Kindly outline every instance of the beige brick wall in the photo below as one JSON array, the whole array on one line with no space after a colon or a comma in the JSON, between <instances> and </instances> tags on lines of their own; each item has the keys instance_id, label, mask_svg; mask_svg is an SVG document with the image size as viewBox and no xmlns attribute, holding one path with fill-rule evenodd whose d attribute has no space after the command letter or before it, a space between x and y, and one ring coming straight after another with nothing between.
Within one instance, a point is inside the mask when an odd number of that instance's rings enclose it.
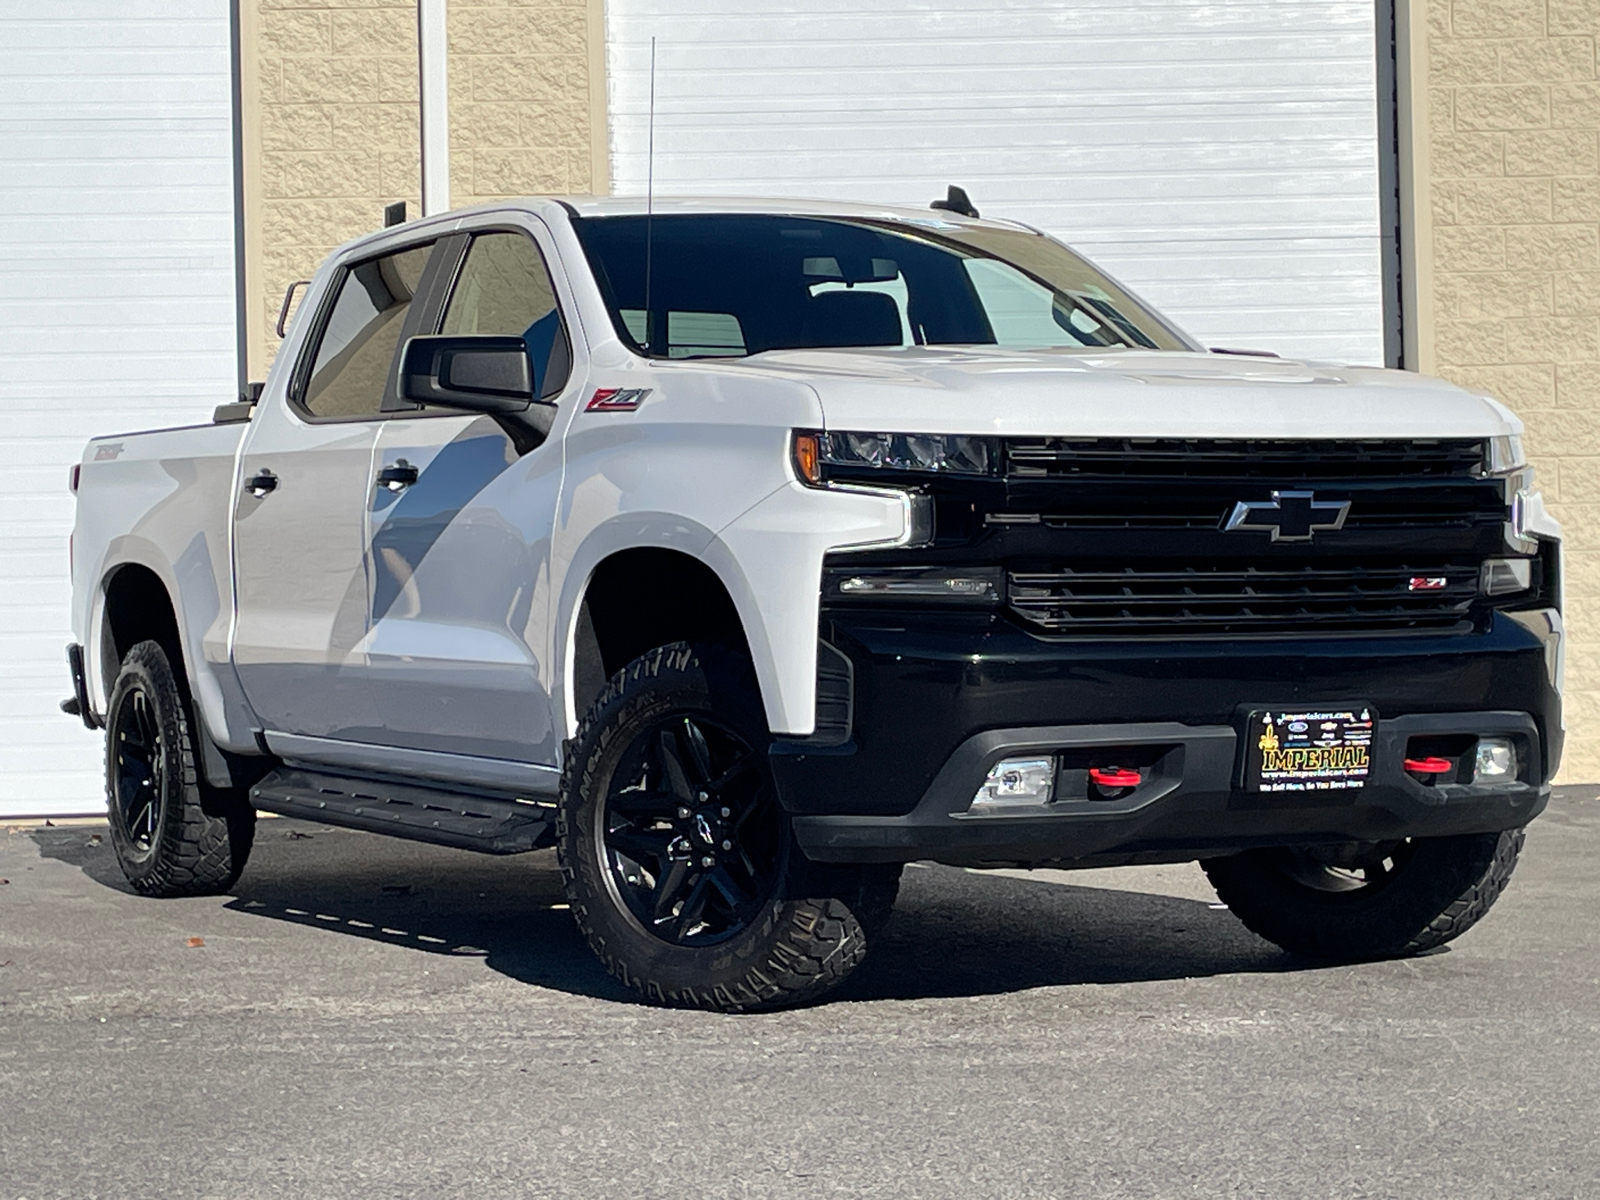
<instances>
[{"instance_id":1,"label":"beige brick wall","mask_svg":"<svg viewBox=\"0 0 1600 1200\"><path fill-rule=\"evenodd\" d=\"M605 190L604 177L596 178L591 96L590 49L591 14L588 0L530 0L524 4L490 0L450 0L448 13L452 205L459 207L511 196ZM596 39L603 45L603 29L596 29Z\"/></svg>"},{"instance_id":2,"label":"beige brick wall","mask_svg":"<svg viewBox=\"0 0 1600 1200\"><path fill-rule=\"evenodd\" d=\"M1415 0L1425 11L1425 111L1428 214L1431 226L1431 292L1421 307L1433 311L1421 365L1449 379L1494 393L1516 409L1528 426L1527 444L1547 498L1566 529L1567 612L1571 638L1568 665L1568 735L1564 781L1600 782L1600 142L1600 86L1596 73L1596 38L1600 33L1600 0Z\"/></svg>"},{"instance_id":3,"label":"beige brick wall","mask_svg":"<svg viewBox=\"0 0 1600 1200\"><path fill-rule=\"evenodd\" d=\"M309 275L335 245L381 226L383 205L404 198L412 215L421 214L416 0L245 0L243 26L247 252L253 378L262 378L278 345L273 325L287 283ZM519 194L605 190L603 80L596 87L591 65L604 60L599 0L450 0L448 7L452 208Z\"/></svg>"}]
</instances>

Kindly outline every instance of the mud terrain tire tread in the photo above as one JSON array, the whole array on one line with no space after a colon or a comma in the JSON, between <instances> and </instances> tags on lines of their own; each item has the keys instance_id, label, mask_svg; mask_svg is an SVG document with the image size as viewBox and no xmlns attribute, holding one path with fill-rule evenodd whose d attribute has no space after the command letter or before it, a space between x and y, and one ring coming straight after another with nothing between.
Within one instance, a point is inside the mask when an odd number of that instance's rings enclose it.
<instances>
[{"instance_id":1,"label":"mud terrain tire tread","mask_svg":"<svg viewBox=\"0 0 1600 1200\"><path fill-rule=\"evenodd\" d=\"M1247 928L1290 952L1314 959L1345 962L1410 957L1446 944L1467 931L1484 916L1507 887L1525 839L1524 829L1419 840L1416 854L1389 885L1371 895L1321 893L1288 877L1271 859L1272 851L1256 851L1201 863L1219 897Z\"/></svg>"},{"instance_id":2,"label":"mud terrain tire tread","mask_svg":"<svg viewBox=\"0 0 1600 1200\"><path fill-rule=\"evenodd\" d=\"M241 793L209 787L199 778L187 701L163 649L155 640L134 644L125 657L108 705L108 716L117 711L124 691L137 679L153 701L165 755L165 794L157 833L149 854L142 857L127 835L116 811L114 725L108 721L106 753L107 800L112 844L129 884L148 897L169 898L211 895L226 891L239 878L253 845L255 814Z\"/></svg>"},{"instance_id":3,"label":"mud terrain tire tread","mask_svg":"<svg viewBox=\"0 0 1600 1200\"><path fill-rule=\"evenodd\" d=\"M813 867L791 846L788 884L746 935L754 951L698 985L667 979L668 973L630 965L640 957L619 943L650 938L624 927L600 873L604 869L574 814L588 811L599 773L618 740L627 736L628 722L644 710L674 702L700 703L713 712L704 664L722 668L725 681L745 692L749 667L730 670L715 648L698 649L679 641L645 653L611 678L566 746L557 818L558 859L572 912L587 943L608 972L642 999L667 1006L737 1012L789 1007L815 1000L839 985L866 957L867 930L853 908L862 906L862 873ZM879 884L869 921L882 925L894 896Z\"/></svg>"}]
</instances>

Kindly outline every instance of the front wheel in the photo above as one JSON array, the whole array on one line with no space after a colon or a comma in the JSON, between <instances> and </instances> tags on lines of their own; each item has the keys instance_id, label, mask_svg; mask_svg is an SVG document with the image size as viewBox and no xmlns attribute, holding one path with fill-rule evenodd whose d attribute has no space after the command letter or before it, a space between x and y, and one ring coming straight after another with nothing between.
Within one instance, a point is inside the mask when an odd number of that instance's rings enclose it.
<instances>
[{"instance_id":1,"label":"front wheel","mask_svg":"<svg viewBox=\"0 0 1600 1200\"><path fill-rule=\"evenodd\" d=\"M733 654L676 643L642 655L610 681L568 746L558 816L558 852L571 908L591 948L612 975L646 999L675 1006L740 1011L787 1006L816 998L840 984L865 956L868 932L880 926L893 899L892 885L878 874L811 864L793 842L767 766L768 735L746 663Z\"/></svg>"},{"instance_id":2,"label":"front wheel","mask_svg":"<svg viewBox=\"0 0 1600 1200\"><path fill-rule=\"evenodd\" d=\"M1321 847L1261 849L1201 863L1218 895L1248 928L1290 952L1324 960L1357 961L1417 955L1454 939L1479 921L1501 894L1514 869L1525 834L1519 829L1504 832Z\"/></svg>"}]
</instances>

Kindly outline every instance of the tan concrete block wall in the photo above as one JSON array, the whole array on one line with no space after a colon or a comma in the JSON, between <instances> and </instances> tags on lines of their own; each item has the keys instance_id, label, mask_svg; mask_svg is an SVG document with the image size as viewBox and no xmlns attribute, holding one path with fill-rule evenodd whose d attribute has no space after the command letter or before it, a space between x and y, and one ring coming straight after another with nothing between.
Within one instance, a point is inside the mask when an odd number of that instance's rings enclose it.
<instances>
[{"instance_id":1,"label":"tan concrete block wall","mask_svg":"<svg viewBox=\"0 0 1600 1200\"><path fill-rule=\"evenodd\" d=\"M1427 49L1435 368L1448 379L1491 392L1513 406L1528 425L1527 443L1547 498L1566 529L1568 620L1571 638L1568 666L1568 739L1563 779L1571 783L1600 781L1600 87L1596 71L1596 39L1600 32L1600 0L1427 0Z\"/></svg>"},{"instance_id":2,"label":"tan concrete block wall","mask_svg":"<svg viewBox=\"0 0 1600 1200\"><path fill-rule=\"evenodd\" d=\"M405 199L413 217L421 212L416 0L247 0L246 46L255 93L246 101L247 244L252 291L252 377L262 378L278 346L274 325L285 287L294 279L307 278L335 245L380 227L385 203ZM592 88L591 64L603 61L603 33L597 0L450 0L448 10L452 208L517 195L604 190L603 155L594 152L597 136L603 140L603 85Z\"/></svg>"},{"instance_id":3,"label":"tan concrete block wall","mask_svg":"<svg viewBox=\"0 0 1600 1200\"><path fill-rule=\"evenodd\" d=\"M260 379L279 345L273 328L285 287L294 279L308 278L335 245L381 226L384 203L404 198L413 213L419 212L419 153L415 0L255 0L248 29L257 80L257 153L246 157L247 186L256 190L255 228L247 229L254 288L259 297L258 327L252 331L252 374Z\"/></svg>"},{"instance_id":4,"label":"tan concrete block wall","mask_svg":"<svg viewBox=\"0 0 1600 1200\"><path fill-rule=\"evenodd\" d=\"M452 206L465 206L517 195L604 191L604 182L592 173L590 0L450 0L448 12Z\"/></svg>"}]
</instances>

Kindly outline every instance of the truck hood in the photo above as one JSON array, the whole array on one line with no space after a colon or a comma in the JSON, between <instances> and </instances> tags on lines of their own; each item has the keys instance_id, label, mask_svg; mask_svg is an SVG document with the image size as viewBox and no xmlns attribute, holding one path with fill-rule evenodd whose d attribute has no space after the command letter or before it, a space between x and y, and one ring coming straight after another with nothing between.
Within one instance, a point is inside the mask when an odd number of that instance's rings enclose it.
<instances>
[{"instance_id":1,"label":"truck hood","mask_svg":"<svg viewBox=\"0 0 1600 1200\"><path fill-rule=\"evenodd\" d=\"M903 349L771 351L727 365L728 370L753 370L806 383L818 393L828 429L1026 436L1269 438L1481 438L1521 432L1521 422L1501 403L1440 380L1401 371L1205 353L1125 351L999 351L910 347Z\"/></svg>"}]
</instances>

